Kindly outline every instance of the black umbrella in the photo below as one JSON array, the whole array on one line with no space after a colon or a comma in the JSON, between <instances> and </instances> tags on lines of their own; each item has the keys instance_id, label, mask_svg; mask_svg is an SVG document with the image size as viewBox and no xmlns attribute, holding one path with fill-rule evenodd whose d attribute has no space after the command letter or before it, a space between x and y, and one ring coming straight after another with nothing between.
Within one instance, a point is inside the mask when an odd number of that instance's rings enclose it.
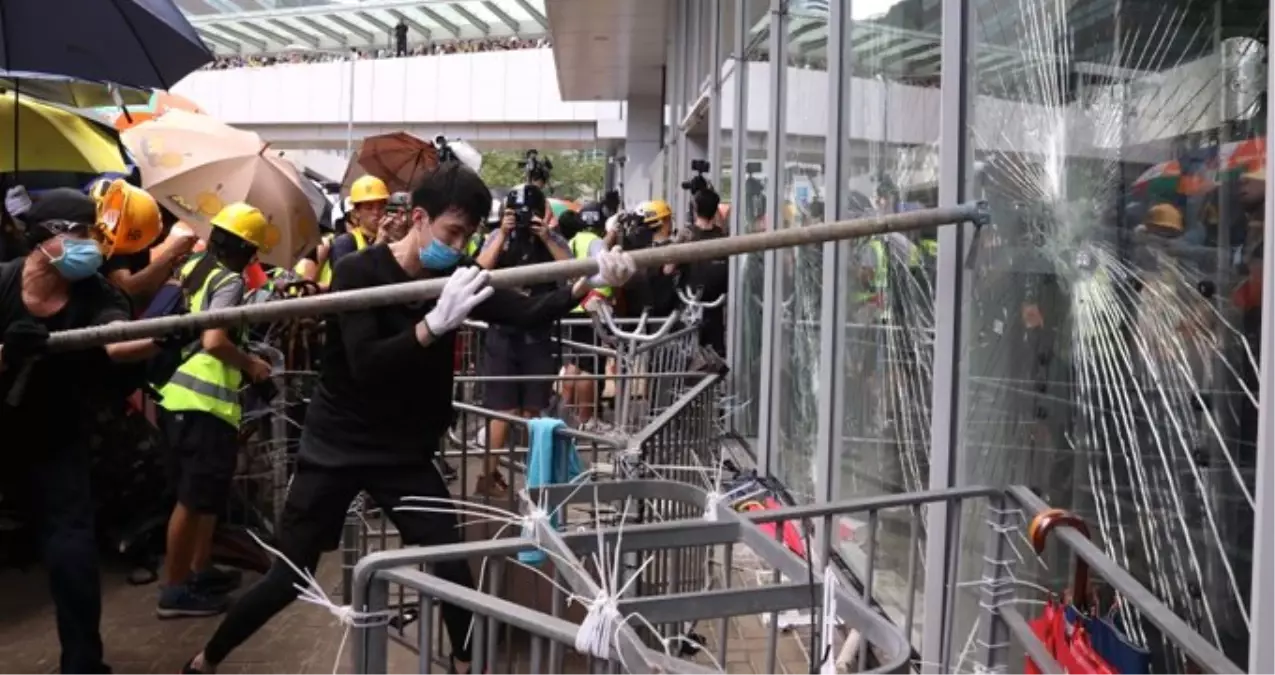
<instances>
[{"instance_id":1,"label":"black umbrella","mask_svg":"<svg viewBox=\"0 0 1275 675\"><path fill-rule=\"evenodd\" d=\"M1 0L0 5L0 70L52 73L90 81L111 82L138 87L166 89L213 58L193 27L171 0Z\"/></svg>"}]
</instances>

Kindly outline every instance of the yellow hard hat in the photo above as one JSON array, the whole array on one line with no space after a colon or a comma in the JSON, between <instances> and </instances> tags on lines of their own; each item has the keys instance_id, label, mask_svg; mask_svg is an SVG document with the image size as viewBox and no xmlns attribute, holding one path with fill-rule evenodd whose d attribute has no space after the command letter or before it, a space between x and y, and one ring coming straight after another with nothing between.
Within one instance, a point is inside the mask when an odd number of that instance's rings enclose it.
<instances>
[{"instance_id":1,"label":"yellow hard hat","mask_svg":"<svg viewBox=\"0 0 1275 675\"><path fill-rule=\"evenodd\" d=\"M1177 207L1171 204L1163 203L1151 206L1142 222L1148 229L1165 234L1181 234L1184 229L1182 213Z\"/></svg>"},{"instance_id":2,"label":"yellow hard hat","mask_svg":"<svg viewBox=\"0 0 1275 675\"><path fill-rule=\"evenodd\" d=\"M147 192L120 179L112 181L99 181L89 190L96 203L96 224L92 234L101 244L107 257L114 255L128 255L145 250L159 238L163 227L159 207L155 199Z\"/></svg>"},{"instance_id":3,"label":"yellow hard hat","mask_svg":"<svg viewBox=\"0 0 1275 675\"><path fill-rule=\"evenodd\" d=\"M260 210L244 202L235 202L224 207L210 220L213 226L228 232L256 247L260 252L268 253L278 241L278 232Z\"/></svg>"},{"instance_id":4,"label":"yellow hard hat","mask_svg":"<svg viewBox=\"0 0 1275 675\"><path fill-rule=\"evenodd\" d=\"M388 201L390 196L387 186L381 179L369 175L361 177L352 184L350 192L350 201L354 204L376 201Z\"/></svg>"},{"instance_id":5,"label":"yellow hard hat","mask_svg":"<svg viewBox=\"0 0 1275 675\"><path fill-rule=\"evenodd\" d=\"M664 219L671 218L672 214L672 210L667 202L663 200L651 200L640 204L635 211L643 216L643 223L653 225Z\"/></svg>"}]
</instances>

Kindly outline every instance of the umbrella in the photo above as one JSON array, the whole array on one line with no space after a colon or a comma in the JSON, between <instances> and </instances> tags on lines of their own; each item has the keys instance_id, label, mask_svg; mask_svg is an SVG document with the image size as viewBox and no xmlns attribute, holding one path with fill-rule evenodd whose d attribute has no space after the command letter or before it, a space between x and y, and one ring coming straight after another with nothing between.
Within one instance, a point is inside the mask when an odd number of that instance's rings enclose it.
<instances>
[{"instance_id":1,"label":"umbrella","mask_svg":"<svg viewBox=\"0 0 1275 675\"><path fill-rule=\"evenodd\" d=\"M566 200L558 198L548 198L547 203L551 210L554 217L559 217L568 210L578 211L579 207L576 203Z\"/></svg>"},{"instance_id":2,"label":"umbrella","mask_svg":"<svg viewBox=\"0 0 1275 675\"><path fill-rule=\"evenodd\" d=\"M391 192L410 191L426 175L435 169L439 162L437 150L433 144L405 132L366 137L359 148L356 161L367 173L383 180Z\"/></svg>"},{"instance_id":3,"label":"umbrella","mask_svg":"<svg viewBox=\"0 0 1275 675\"><path fill-rule=\"evenodd\" d=\"M275 244L260 253L262 262L281 267L290 267L319 242L316 213L303 186L304 180L291 162L267 152L268 146L257 134L235 129L209 117L183 111L172 111L161 118L134 127L122 133L122 139L138 161L144 186L166 207L206 239L211 229L210 219L229 203L244 201L261 210L270 221Z\"/></svg>"},{"instance_id":4,"label":"umbrella","mask_svg":"<svg viewBox=\"0 0 1275 675\"><path fill-rule=\"evenodd\" d=\"M41 171L83 173L128 172L118 139L113 131L91 120L55 106L9 93L0 94L0 136L13 151L0 153L0 173Z\"/></svg>"},{"instance_id":5,"label":"umbrella","mask_svg":"<svg viewBox=\"0 0 1275 675\"><path fill-rule=\"evenodd\" d=\"M185 97L162 90L154 90L149 92L146 98L138 103L126 105L125 107L113 106L97 107L94 112L105 119L116 128L122 131L148 120L156 119L173 110L181 110L205 115L204 110L197 104Z\"/></svg>"},{"instance_id":6,"label":"umbrella","mask_svg":"<svg viewBox=\"0 0 1275 675\"><path fill-rule=\"evenodd\" d=\"M4 0L0 7L0 70L57 73L83 80L118 83L147 88L166 88L213 59L212 55L197 33L172 0L114 0L89 2L85 0Z\"/></svg>"},{"instance_id":7,"label":"umbrella","mask_svg":"<svg viewBox=\"0 0 1275 675\"><path fill-rule=\"evenodd\" d=\"M1209 159L1196 157L1171 160L1154 165L1138 177L1132 184L1133 190L1159 196L1188 195L1202 194L1212 187L1212 180L1207 176Z\"/></svg>"},{"instance_id":8,"label":"umbrella","mask_svg":"<svg viewBox=\"0 0 1275 675\"><path fill-rule=\"evenodd\" d=\"M63 76L40 73L0 71L0 90L17 92L20 97L30 97L72 108L116 107L120 105L134 105L144 103L151 97L149 91L105 83L83 81Z\"/></svg>"},{"instance_id":9,"label":"umbrella","mask_svg":"<svg viewBox=\"0 0 1275 675\"><path fill-rule=\"evenodd\" d=\"M1095 649L1091 641L1086 622L1067 623L1067 609L1050 597L1042 614L1028 622L1030 628L1049 653L1067 673L1093 673L1101 675L1114 675L1116 671ZM1088 529L1079 517L1061 509L1050 509L1035 516L1029 525L1028 538L1037 554L1043 552L1046 538L1053 529L1059 526L1071 527L1088 536ZM1067 594L1074 600L1089 602L1089 566L1083 559L1077 558L1074 567L1073 583ZM1025 662L1025 673L1036 674L1042 672L1036 663L1029 658Z\"/></svg>"}]
</instances>

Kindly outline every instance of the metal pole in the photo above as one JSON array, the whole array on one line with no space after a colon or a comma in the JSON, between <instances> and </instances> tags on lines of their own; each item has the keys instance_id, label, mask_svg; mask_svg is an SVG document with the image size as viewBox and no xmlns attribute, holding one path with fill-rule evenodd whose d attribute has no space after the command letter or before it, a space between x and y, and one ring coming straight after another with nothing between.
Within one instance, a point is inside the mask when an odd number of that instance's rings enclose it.
<instances>
[{"instance_id":1,"label":"metal pole","mask_svg":"<svg viewBox=\"0 0 1275 675\"><path fill-rule=\"evenodd\" d=\"M348 107L347 132L346 143L346 162L351 161L353 157L355 104L355 94L356 52L352 47L349 54Z\"/></svg>"},{"instance_id":2,"label":"metal pole","mask_svg":"<svg viewBox=\"0 0 1275 675\"><path fill-rule=\"evenodd\" d=\"M50 338L49 349L64 351L131 340L158 337L175 331L240 325L358 310L430 299L440 295L448 279L438 278L386 286L189 314L105 325L54 333ZM736 255L923 228L968 221L986 222L987 204L970 203L958 206L863 218L800 228L792 228L634 251L630 254L638 267L645 268L715 259ZM495 271L490 274L490 285L497 288L521 287L589 276L599 272L596 259L551 262Z\"/></svg>"}]
</instances>

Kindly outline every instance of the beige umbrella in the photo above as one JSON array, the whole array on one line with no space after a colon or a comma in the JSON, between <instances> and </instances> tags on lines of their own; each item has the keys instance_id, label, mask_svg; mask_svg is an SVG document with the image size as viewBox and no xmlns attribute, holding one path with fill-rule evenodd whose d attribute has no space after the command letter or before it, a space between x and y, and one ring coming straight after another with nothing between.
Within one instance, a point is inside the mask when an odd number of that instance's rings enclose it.
<instances>
[{"instance_id":1,"label":"beige umbrella","mask_svg":"<svg viewBox=\"0 0 1275 675\"><path fill-rule=\"evenodd\" d=\"M257 134L236 129L207 116L174 110L157 119L140 124L123 132L121 138L138 163L144 187L162 204L180 218L190 224L200 237L206 239L211 229L210 220L227 204L244 201L261 210L272 224L270 250L261 250L262 262L281 267L291 267L320 241L317 218L302 184L303 178L293 163L268 151L268 146Z\"/></svg>"}]
</instances>

